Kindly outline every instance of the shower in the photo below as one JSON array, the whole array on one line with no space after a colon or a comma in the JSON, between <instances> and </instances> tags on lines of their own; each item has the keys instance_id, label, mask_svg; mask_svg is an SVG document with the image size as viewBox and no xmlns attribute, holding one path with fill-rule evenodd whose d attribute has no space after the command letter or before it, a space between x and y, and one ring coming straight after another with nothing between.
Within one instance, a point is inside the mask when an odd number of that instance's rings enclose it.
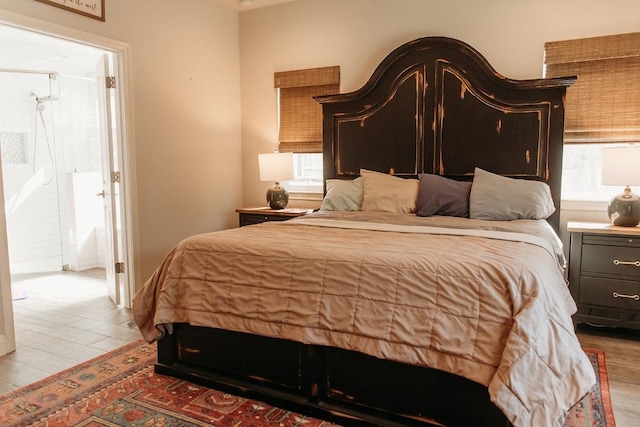
<instances>
[{"instance_id":1,"label":"shower","mask_svg":"<svg viewBox=\"0 0 640 427\"><path fill-rule=\"evenodd\" d=\"M11 275L59 271L68 263L70 251L69 234L70 212L65 171L61 168L64 164L63 104L57 100L66 98L61 91L64 87L60 74L53 72L41 72L17 69L0 69L0 86L3 94L2 99L10 102L0 103L0 143L2 150L2 182L4 193L4 204Z\"/></svg>"},{"instance_id":2,"label":"shower","mask_svg":"<svg viewBox=\"0 0 640 427\"><path fill-rule=\"evenodd\" d=\"M36 99L36 108L39 112L45 109L45 102L50 101L52 100L51 95L50 95L43 97L39 97L34 93L32 91L31 96Z\"/></svg>"},{"instance_id":3,"label":"shower","mask_svg":"<svg viewBox=\"0 0 640 427\"><path fill-rule=\"evenodd\" d=\"M34 133L32 169L34 179L41 185L47 185L51 183L54 177L55 168L53 156L51 148L51 143L49 139L49 134L43 114L43 111L46 107L46 102L51 102L53 98L49 95L42 97L37 96L33 91L30 95L35 98L36 102L35 110L36 114ZM44 135L44 139L48 156L48 163L50 174L47 178L43 179L39 178L37 172L37 165L36 156L38 145L38 120L39 118ZM43 175L45 169L43 166Z\"/></svg>"}]
</instances>

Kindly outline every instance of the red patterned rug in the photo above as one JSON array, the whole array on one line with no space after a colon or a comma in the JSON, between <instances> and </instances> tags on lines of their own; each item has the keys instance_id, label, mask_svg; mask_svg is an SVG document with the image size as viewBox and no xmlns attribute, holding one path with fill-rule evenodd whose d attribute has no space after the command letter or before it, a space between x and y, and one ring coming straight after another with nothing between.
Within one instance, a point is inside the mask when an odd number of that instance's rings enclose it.
<instances>
[{"instance_id":1,"label":"red patterned rug","mask_svg":"<svg viewBox=\"0 0 640 427\"><path fill-rule=\"evenodd\" d=\"M153 373L153 366L156 356L156 347L138 341L0 397L0 426L25 426L55 427L84 426L88 427L143 426L155 427L172 426L262 427L267 426L290 427L328 427L334 424L304 416L259 402L216 391L184 381ZM599 382L585 399L573 408L566 423L567 427L615 427L613 418L603 352L596 350L586 350L598 375Z\"/></svg>"},{"instance_id":2,"label":"red patterned rug","mask_svg":"<svg viewBox=\"0 0 640 427\"><path fill-rule=\"evenodd\" d=\"M594 368L597 382L587 396L586 396L577 404L570 411L565 422L565 427L615 427L615 422L611 402L608 376L606 368L604 351L593 349L584 349Z\"/></svg>"}]
</instances>

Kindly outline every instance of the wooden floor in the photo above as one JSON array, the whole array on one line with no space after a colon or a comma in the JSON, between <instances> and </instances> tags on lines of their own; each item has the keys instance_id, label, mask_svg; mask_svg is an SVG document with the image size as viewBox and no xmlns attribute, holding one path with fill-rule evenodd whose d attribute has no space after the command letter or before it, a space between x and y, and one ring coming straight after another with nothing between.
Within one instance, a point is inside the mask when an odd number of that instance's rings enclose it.
<instances>
[{"instance_id":1,"label":"wooden floor","mask_svg":"<svg viewBox=\"0 0 640 427\"><path fill-rule=\"evenodd\" d=\"M95 269L79 273L71 272L59 272L46 274L12 275L13 302L17 347L16 351L0 358L0 394L8 392L105 353L142 337L136 327L129 327L132 317L131 311L114 305L107 294L104 269Z\"/></svg>"},{"instance_id":2,"label":"wooden floor","mask_svg":"<svg viewBox=\"0 0 640 427\"><path fill-rule=\"evenodd\" d=\"M640 425L640 331L609 328L593 327L586 325L578 325L578 337L583 347L604 350L614 414L617 427L635 427Z\"/></svg>"},{"instance_id":3,"label":"wooden floor","mask_svg":"<svg viewBox=\"0 0 640 427\"><path fill-rule=\"evenodd\" d=\"M141 337L135 326L130 326L132 318L130 310L116 307L107 296L103 270L99 269L81 273L61 272L50 275L29 275L12 278L15 297L14 306L18 351L0 358L0 394L11 391L116 348ZM583 346L604 350L615 417L617 427L634 427L639 425L640 415L640 331L620 330L579 325L578 336Z\"/></svg>"}]
</instances>

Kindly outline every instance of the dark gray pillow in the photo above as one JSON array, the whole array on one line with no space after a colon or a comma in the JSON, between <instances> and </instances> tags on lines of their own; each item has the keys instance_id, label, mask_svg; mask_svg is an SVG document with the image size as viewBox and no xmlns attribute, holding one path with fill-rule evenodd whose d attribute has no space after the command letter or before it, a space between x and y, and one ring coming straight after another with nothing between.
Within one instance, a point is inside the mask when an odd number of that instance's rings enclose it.
<instances>
[{"instance_id":1,"label":"dark gray pillow","mask_svg":"<svg viewBox=\"0 0 640 427\"><path fill-rule=\"evenodd\" d=\"M423 217L437 215L463 217L469 217L469 199L472 182L458 181L431 174L420 174L418 197L416 205L416 214Z\"/></svg>"}]
</instances>

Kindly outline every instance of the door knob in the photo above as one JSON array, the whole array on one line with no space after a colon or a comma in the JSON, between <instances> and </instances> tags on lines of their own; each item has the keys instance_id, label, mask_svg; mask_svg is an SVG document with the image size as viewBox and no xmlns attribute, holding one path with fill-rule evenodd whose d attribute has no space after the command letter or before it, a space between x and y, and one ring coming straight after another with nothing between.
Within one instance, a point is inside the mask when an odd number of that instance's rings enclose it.
<instances>
[{"instance_id":1,"label":"door knob","mask_svg":"<svg viewBox=\"0 0 640 427\"><path fill-rule=\"evenodd\" d=\"M98 193L96 193L96 197L97 196L105 197L105 193L106 192L102 191Z\"/></svg>"}]
</instances>

